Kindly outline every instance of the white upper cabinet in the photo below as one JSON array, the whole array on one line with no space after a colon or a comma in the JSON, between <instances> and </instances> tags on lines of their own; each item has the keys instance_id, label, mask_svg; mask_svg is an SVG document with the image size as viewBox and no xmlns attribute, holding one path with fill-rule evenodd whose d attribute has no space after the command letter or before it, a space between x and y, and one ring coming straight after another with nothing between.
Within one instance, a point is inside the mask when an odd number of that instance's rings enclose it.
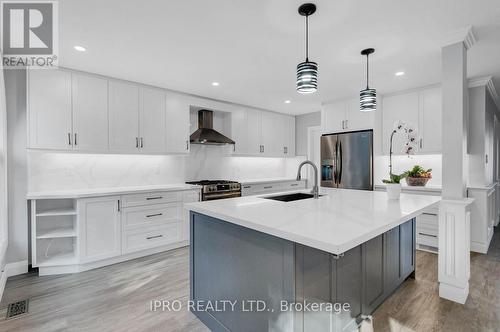
<instances>
[{"instance_id":1,"label":"white upper cabinet","mask_svg":"<svg viewBox=\"0 0 500 332\"><path fill-rule=\"evenodd\" d=\"M231 112L231 134L230 136L235 142L233 155L256 155L260 154L260 111L241 107L236 109Z\"/></svg>"},{"instance_id":2,"label":"white upper cabinet","mask_svg":"<svg viewBox=\"0 0 500 332\"><path fill-rule=\"evenodd\" d=\"M115 81L109 81L109 140L110 150L114 152L129 152L140 149L139 148L139 87L131 84Z\"/></svg>"},{"instance_id":3,"label":"white upper cabinet","mask_svg":"<svg viewBox=\"0 0 500 332\"><path fill-rule=\"evenodd\" d=\"M373 129L375 122L375 112L360 112L359 99L348 99L350 100L337 101L332 103L324 104L322 108L322 122L324 131L328 133L333 133L369 129Z\"/></svg>"},{"instance_id":4,"label":"white upper cabinet","mask_svg":"<svg viewBox=\"0 0 500 332\"><path fill-rule=\"evenodd\" d=\"M295 155L295 117L293 116L285 116L285 140L284 153L286 157L294 157Z\"/></svg>"},{"instance_id":5,"label":"white upper cabinet","mask_svg":"<svg viewBox=\"0 0 500 332\"><path fill-rule=\"evenodd\" d=\"M421 153L440 153L442 149L442 97L441 88L437 88L427 89L420 92L420 100L419 104L420 112L419 126L420 144L419 148Z\"/></svg>"},{"instance_id":6,"label":"white upper cabinet","mask_svg":"<svg viewBox=\"0 0 500 332\"><path fill-rule=\"evenodd\" d=\"M72 149L72 125L71 102L71 72L56 70L28 70L28 125L29 147L34 148L63 150Z\"/></svg>"},{"instance_id":7,"label":"white upper cabinet","mask_svg":"<svg viewBox=\"0 0 500 332\"><path fill-rule=\"evenodd\" d=\"M335 102L323 105L321 113L322 115L322 120L323 130L328 133L334 133L344 131L345 126L345 122L347 115L347 107L346 102L342 101L340 102Z\"/></svg>"},{"instance_id":8,"label":"white upper cabinet","mask_svg":"<svg viewBox=\"0 0 500 332\"><path fill-rule=\"evenodd\" d=\"M164 91L157 89L145 88L141 88L139 98L140 102L139 121L140 130L139 131L139 147L142 152L160 153L166 151L166 104L165 99L166 97Z\"/></svg>"},{"instance_id":9,"label":"white upper cabinet","mask_svg":"<svg viewBox=\"0 0 500 332\"><path fill-rule=\"evenodd\" d=\"M190 149L189 139L190 133L190 102L188 97L173 93L166 93L166 147L168 153L189 153Z\"/></svg>"},{"instance_id":10,"label":"white upper cabinet","mask_svg":"<svg viewBox=\"0 0 500 332\"><path fill-rule=\"evenodd\" d=\"M73 149L85 151L108 151L108 84L107 80L89 75L72 73L72 80L73 138L72 140Z\"/></svg>"},{"instance_id":11,"label":"white upper cabinet","mask_svg":"<svg viewBox=\"0 0 500 332\"><path fill-rule=\"evenodd\" d=\"M382 120L383 130L382 141L384 154L389 154L390 146L390 137L394 128L395 121L403 121L403 122L411 125L418 130L419 120L419 92L411 92L402 94L388 96L383 98L383 109ZM404 144L406 139L403 133L398 133L394 135L393 144L393 154L403 154Z\"/></svg>"},{"instance_id":12,"label":"white upper cabinet","mask_svg":"<svg viewBox=\"0 0 500 332\"><path fill-rule=\"evenodd\" d=\"M430 153L440 153L442 150L442 118L441 87L435 87L416 91L383 97L382 113L383 139L383 153L387 155L389 152L390 136L394 128L394 123L399 120L410 124L417 129L419 140L417 153L421 154ZM395 134L394 139L393 154L403 154L403 146L405 139L404 134Z\"/></svg>"},{"instance_id":13,"label":"white upper cabinet","mask_svg":"<svg viewBox=\"0 0 500 332\"><path fill-rule=\"evenodd\" d=\"M369 112L364 112L360 111L360 103L359 99L352 99L347 102L347 115L345 125L345 129L349 131L372 129L374 128L375 120L375 115L378 110L373 111Z\"/></svg>"}]
</instances>

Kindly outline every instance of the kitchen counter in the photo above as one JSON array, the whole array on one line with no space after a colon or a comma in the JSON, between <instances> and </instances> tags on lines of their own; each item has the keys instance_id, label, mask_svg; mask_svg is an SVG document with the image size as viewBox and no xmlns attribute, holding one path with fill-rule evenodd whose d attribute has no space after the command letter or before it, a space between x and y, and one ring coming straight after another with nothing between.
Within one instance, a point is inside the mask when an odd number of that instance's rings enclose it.
<instances>
[{"instance_id":1,"label":"kitchen counter","mask_svg":"<svg viewBox=\"0 0 500 332\"><path fill-rule=\"evenodd\" d=\"M342 189L319 188L323 196L318 199L308 199L291 202L281 202L262 198L278 194L272 194L253 196L206 202L186 204L186 209L294 242L335 254L341 254L419 215L425 210L437 205L441 198L433 196L402 194L400 200L388 200L385 192L350 190Z\"/></svg>"},{"instance_id":2,"label":"kitchen counter","mask_svg":"<svg viewBox=\"0 0 500 332\"><path fill-rule=\"evenodd\" d=\"M75 199L79 198L103 196L131 194L147 192L160 192L198 189L202 187L196 185L180 184L154 185L139 186L117 187L100 188L78 189L74 190L72 189L53 191L29 192L27 195L27 199L49 199L70 198Z\"/></svg>"},{"instance_id":3,"label":"kitchen counter","mask_svg":"<svg viewBox=\"0 0 500 332\"><path fill-rule=\"evenodd\" d=\"M440 186L429 186L431 185L425 186L410 186L403 184L402 185L402 192L422 192L435 193L440 195L442 191L442 187ZM384 184L377 184L374 186L375 190L386 190L386 185Z\"/></svg>"}]
</instances>

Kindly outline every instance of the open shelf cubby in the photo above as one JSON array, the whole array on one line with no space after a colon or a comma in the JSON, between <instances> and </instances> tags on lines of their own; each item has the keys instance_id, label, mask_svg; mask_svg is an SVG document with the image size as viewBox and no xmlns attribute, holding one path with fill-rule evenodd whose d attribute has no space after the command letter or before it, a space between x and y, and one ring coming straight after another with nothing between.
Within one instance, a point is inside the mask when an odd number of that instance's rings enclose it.
<instances>
[{"instance_id":1,"label":"open shelf cubby","mask_svg":"<svg viewBox=\"0 0 500 332\"><path fill-rule=\"evenodd\" d=\"M76 264L78 260L78 222L76 200L72 199L41 199L32 201L31 211L33 256L35 257L35 266L46 267Z\"/></svg>"}]
</instances>

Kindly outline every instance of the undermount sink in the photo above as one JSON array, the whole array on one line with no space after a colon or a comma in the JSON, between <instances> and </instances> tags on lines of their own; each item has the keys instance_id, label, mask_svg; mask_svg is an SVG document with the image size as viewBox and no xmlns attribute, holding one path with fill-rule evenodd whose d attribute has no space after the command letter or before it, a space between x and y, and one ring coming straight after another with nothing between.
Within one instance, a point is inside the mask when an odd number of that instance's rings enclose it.
<instances>
[{"instance_id":1,"label":"undermount sink","mask_svg":"<svg viewBox=\"0 0 500 332\"><path fill-rule=\"evenodd\" d=\"M294 193L290 194L280 195L274 196L270 196L264 197L262 198L276 200L278 201L287 202L299 200L308 199L312 198L315 196L313 194L303 193Z\"/></svg>"}]
</instances>

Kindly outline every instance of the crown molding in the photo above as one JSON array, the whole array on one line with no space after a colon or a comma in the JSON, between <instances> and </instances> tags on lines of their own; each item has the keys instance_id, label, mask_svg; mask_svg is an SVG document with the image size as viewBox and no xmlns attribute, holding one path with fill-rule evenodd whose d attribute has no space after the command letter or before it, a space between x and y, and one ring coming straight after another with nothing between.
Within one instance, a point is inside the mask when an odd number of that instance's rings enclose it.
<instances>
[{"instance_id":1,"label":"crown molding","mask_svg":"<svg viewBox=\"0 0 500 332\"><path fill-rule=\"evenodd\" d=\"M479 87L485 87L489 93L496 105L498 110L500 111L500 99L492 80L492 76L484 76L486 77L481 77L469 79L468 83L468 87L470 88Z\"/></svg>"},{"instance_id":2,"label":"crown molding","mask_svg":"<svg viewBox=\"0 0 500 332\"><path fill-rule=\"evenodd\" d=\"M471 48L475 43L476 42L476 38L473 32L473 30L472 26L467 26L452 33L447 36L443 42L443 47L462 42L467 50Z\"/></svg>"}]
</instances>

